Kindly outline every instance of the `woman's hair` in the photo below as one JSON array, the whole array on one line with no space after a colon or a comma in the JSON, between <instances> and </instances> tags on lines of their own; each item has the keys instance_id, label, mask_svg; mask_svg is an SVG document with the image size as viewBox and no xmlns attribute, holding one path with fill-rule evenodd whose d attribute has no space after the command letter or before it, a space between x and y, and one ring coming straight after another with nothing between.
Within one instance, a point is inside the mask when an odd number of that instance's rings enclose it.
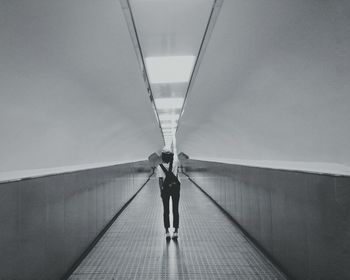
<instances>
[{"instance_id":1,"label":"woman's hair","mask_svg":"<svg viewBox=\"0 0 350 280\"><path fill-rule=\"evenodd\" d=\"M162 161L165 163L169 163L173 161L174 155L171 151L162 151L161 158L162 156Z\"/></svg>"}]
</instances>

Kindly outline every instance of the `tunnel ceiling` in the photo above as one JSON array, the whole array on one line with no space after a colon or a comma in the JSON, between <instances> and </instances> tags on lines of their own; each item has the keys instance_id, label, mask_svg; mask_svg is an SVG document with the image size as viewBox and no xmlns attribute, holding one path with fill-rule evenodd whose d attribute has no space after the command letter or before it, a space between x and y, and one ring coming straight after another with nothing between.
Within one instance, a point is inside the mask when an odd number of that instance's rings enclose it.
<instances>
[{"instance_id":1,"label":"tunnel ceiling","mask_svg":"<svg viewBox=\"0 0 350 280\"><path fill-rule=\"evenodd\" d=\"M313 0L281 1L277 0L255 1L236 0L224 2L208 45L191 92L188 97L177 135L178 150L187 153L191 158L285 168L342 173L349 170L350 160L350 36L350 1L319 1Z\"/></svg>"},{"instance_id":2,"label":"tunnel ceiling","mask_svg":"<svg viewBox=\"0 0 350 280\"><path fill-rule=\"evenodd\" d=\"M143 159L162 146L161 134L149 101L124 17L120 3L116 1L74 0L53 1L49 0L29 0L27 1L0 1L0 172L108 162L129 162Z\"/></svg>"},{"instance_id":3,"label":"tunnel ceiling","mask_svg":"<svg viewBox=\"0 0 350 280\"><path fill-rule=\"evenodd\" d=\"M193 158L229 162L249 162L254 164L301 169L312 166L313 170L330 170L350 166L350 79L350 2L341 0L324 1L310 0L281 1L277 0L255 1L225 0L222 7L192 88L188 96L177 134L178 149ZM68 0L30 0L26 1L0 1L0 172L108 162L127 162L143 159L162 146L161 133L152 109L121 6L118 1Z\"/></svg>"},{"instance_id":4,"label":"tunnel ceiling","mask_svg":"<svg viewBox=\"0 0 350 280\"><path fill-rule=\"evenodd\" d=\"M212 29L206 26L213 25L218 11L222 1L206 0L175 0L170 1L156 0L120 0L135 48L135 52L140 63L140 67L143 71L145 83L163 135L165 146L170 148L175 139L175 135L186 97L194 80L194 74L198 68L204 48L203 46Z\"/></svg>"}]
</instances>

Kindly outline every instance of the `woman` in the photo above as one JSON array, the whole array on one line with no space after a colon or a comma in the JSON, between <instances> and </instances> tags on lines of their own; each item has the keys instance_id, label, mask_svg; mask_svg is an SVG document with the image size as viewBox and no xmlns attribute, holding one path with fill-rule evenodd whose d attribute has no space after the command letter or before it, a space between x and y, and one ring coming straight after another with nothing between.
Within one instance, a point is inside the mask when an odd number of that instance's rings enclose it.
<instances>
[{"instance_id":1,"label":"woman","mask_svg":"<svg viewBox=\"0 0 350 280\"><path fill-rule=\"evenodd\" d=\"M169 213L169 202L171 196L172 202L173 222L174 232L172 237L175 241L178 237L179 219L179 214L178 209L180 194L180 183L178 179L178 162L176 158L174 161L174 155L171 151L167 150L163 150L161 155L162 159L162 163L157 167L157 176L159 179L159 186L163 203L163 210L164 208L163 216L165 232L166 239L170 240L171 237L169 231L170 226Z\"/></svg>"}]
</instances>

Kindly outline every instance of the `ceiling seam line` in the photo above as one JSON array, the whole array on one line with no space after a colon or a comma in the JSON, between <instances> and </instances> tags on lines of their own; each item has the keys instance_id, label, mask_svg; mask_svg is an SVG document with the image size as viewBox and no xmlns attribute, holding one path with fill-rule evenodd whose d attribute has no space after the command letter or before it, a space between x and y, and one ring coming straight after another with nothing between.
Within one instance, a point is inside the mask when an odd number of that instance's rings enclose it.
<instances>
[{"instance_id":1,"label":"ceiling seam line","mask_svg":"<svg viewBox=\"0 0 350 280\"><path fill-rule=\"evenodd\" d=\"M196 59L194 66L186 92L184 99L183 105L181 109L175 133L177 132L180 125L180 121L184 112L184 110L188 95L194 81L197 71L198 73L199 66L204 54L205 49L209 41L210 36L212 32L217 18L221 7L223 2L223 0L214 0L210 14L202 39ZM210 32L209 33L209 28L211 28ZM215 16L214 12L216 12Z\"/></svg>"},{"instance_id":2,"label":"ceiling seam line","mask_svg":"<svg viewBox=\"0 0 350 280\"><path fill-rule=\"evenodd\" d=\"M142 70L142 74L144 78L144 81L146 84L147 91L149 94L153 109L156 115L159 128L160 129L164 144L165 146L165 139L163 133L159 116L154 100L154 98L151 86L149 80L144 60L144 56L142 51L140 42L134 18L129 0L120 0L121 4L126 3L128 12L128 14L130 17L134 34L129 34L131 35L131 37L135 36L136 41L137 45L136 49L134 45L135 52L140 55L141 64ZM129 29L130 33L131 33L130 28Z\"/></svg>"}]
</instances>

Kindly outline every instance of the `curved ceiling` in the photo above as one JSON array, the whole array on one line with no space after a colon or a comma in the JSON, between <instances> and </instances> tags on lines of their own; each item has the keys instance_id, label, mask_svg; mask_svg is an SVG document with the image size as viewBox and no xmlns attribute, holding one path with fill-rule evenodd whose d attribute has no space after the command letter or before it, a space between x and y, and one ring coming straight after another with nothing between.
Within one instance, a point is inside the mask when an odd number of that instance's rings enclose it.
<instances>
[{"instance_id":1,"label":"curved ceiling","mask_svg":"<svg viewBox=\"0 0 350 280\"><path fill-rule=\"evenodd\" d=\"M141 68L145 67L144 71L145 82L149 90L151 98L154 102L154 108L157 114L164 138L165 146L170 148L176 141L175 136L177 125L196 66L199 59L204 39L207 33L207 27L212 17L213 11L218 9L213 0L174 0L170 1L158 0L121 0L132 37L140 60Z\"/></svg>"},{"instance_id":2,"label":"curved ceiling","mask_svg":"<svg viewBox=\"0 0 350 280\"><path fill-rule=\"evenodd\" d=\"M350 2L342 0L300 0L290 1L268 0L261 1L227 0L223 4L191 91L188 97L177 135L178 150L183 151L193 158L232 162L242 161L278 163L295 163L299 168L306 163L350 165L350 79ZM69 0L54 1L48 0L0 1L0 171L22 170L107 162L123 162L143 159L162 146L161 133L151 106L119 1Z\"/></svg>"},{"instance_id":3,"label":"curved ceiling","mask_svg":"<svg viewBox=\"0 0 350 280\"><path fill-rule=\"evenodd\" d=\"M127 162L143 159L162 146L161 133L149 100L119 1L69 0L52 1L44 0L31 0L29 1L0 1L0 134L0 171L31 169L104 162Z\"/></svg>"},{"instance_id":4,"label":"curved ceiling","mask_svg":"<svg viewBox=\"0 0 350 280\"><path fill-rule=\"evenodd\" d=\"M224 2L195 81L187 100L185 111L180 121L177 137L178 149L193 158L229 162L254 162L258 165L263 162L280 162L277 166L282 167L294 162L294 168L304 169L306 163L313 164L313 169L317 170L321 166L342 164L350 166L350 35L350 2L341 0L323 1L310 0L282 1L276 0L254 1L237 0Z\"/></svg>"}]
</instances>

